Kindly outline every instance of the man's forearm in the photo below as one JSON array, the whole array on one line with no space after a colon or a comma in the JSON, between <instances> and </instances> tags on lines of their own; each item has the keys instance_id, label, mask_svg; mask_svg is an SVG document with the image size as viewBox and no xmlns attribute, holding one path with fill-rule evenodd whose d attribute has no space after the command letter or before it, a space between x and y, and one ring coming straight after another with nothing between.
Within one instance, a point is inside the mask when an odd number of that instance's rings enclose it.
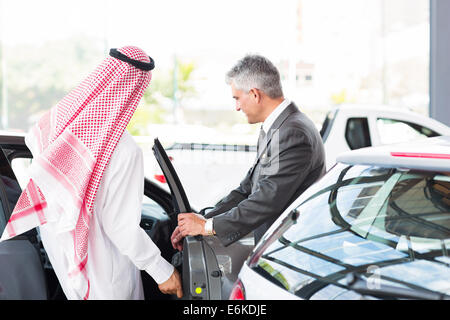
<instances>
[{"instance_id":1,"label":"man's forearm","mask_svg":"<svg viewBox=\"0 0 450 320\"><path fill-rule=\"evenodd\" d=\"M231 193L216 204L214 208L205 215L205 218L211 218L218 215L228 211L233 208L237 206L240 202L247 198L246 197L243 193L239 192L235 188Z\"/></svg>"}]
</instances>

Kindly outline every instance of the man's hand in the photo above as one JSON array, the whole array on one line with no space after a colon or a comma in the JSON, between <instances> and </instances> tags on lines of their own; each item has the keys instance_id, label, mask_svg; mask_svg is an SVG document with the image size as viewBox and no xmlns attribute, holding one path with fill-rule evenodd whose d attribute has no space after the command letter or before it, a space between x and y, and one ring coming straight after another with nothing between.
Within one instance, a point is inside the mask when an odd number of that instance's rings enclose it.
<instances>
[{"instance_id":1,"label":"man's hand","mask_svg":"<svg viewBox=\"0 0 450 320\"><path fill-rule=\"evenodd\" d=\"M163 293L166 294L176 294L178 298L182 298L183 294L181 280L180 276L177 270L175 268L174 271L168 280L158 285L159 290Z\"/></svg>"},{"instance_id":2,"label":"man's hand","mask_svg":"<svg viewBox=\"0 0 450 320\"><path fill-rule=\"evenodd\" d=\"M191 213L179 213L178 216L178 227L182 236L184 237L188 236L203 235L207 235L204 228L206 221L204 217L199 214Z\"/></svg>"},{"instance_id":3,"label":"man's hand","mask_svg":"<svg viewBox=\"0 0 450 320\"><path fill-rule=\"evenodd\" d=\"M183 240L184 238L181 233L180 228L178 225L173 232L171 237L171 241L173 248L179 251L182 251L183 249Z\"/></svg>"}]
</instances>

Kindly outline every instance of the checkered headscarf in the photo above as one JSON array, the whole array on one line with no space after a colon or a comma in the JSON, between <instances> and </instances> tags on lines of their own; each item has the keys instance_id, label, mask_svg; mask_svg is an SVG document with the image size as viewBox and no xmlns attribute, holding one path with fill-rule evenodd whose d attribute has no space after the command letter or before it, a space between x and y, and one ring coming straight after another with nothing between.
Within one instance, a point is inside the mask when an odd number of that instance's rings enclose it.
<instances>
[{"instance_id":1,"label":"checkered headscarf","mask_svg":"<svg viewBox=\"0 0 450 320\"><path fill-rule=\"evenodd\" d=\"M32 153L34 160L30 168L30 181L22 193L12 213L1 239L6 240L40 225L50 222L55 226L60 242L64 249L69 267L68 274L80 299L89 297L89 281L85 267L87 261L89 221L93 213L94 200L103 174L113 152L151 79L152 60L139 48L128 46L110 52L111 57L106 58L93 72L54 107L45 113L25 137L25 141Z\"/></svg>"}]
</instances>

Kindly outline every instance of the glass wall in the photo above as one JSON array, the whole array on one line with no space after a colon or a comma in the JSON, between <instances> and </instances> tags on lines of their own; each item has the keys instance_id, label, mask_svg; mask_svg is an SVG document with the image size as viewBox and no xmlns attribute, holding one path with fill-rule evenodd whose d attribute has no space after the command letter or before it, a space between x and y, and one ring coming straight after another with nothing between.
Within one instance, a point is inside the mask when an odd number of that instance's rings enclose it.
<instances>
[{"instance_id":1,"label":"glass wall","mask_svg":"<svg viewBox=\"0 0 450 320\"><path fill-rule=\"evenodd\" d=\"M285 96L295 102L320 128L327 112L336 105L345 104L389 105L400 108L409 108L428 115L429 15L429 0L233 0L221 1L199 0L94 0L0 0L0 130L26 132L44 111L52 107L96 67L112 48L130 45L140 46L157 62L151 82L128 128L144 151L146 176L152 178L159 172L151 150L154 137L159 137L165 148L178 143L198 143L256 145L260 124L249 125L243 112L236 112L230 89L225 82L225 74L236 61L248 53L260 53L273 61L280 70ZM254 161L254 153L245 153L242 159L226 153L202 152L199 162L191 163L189 150L182 153L171 149L171 156L193 206L198 209L216 202L237 186Z\"/></svg>"},{"instance_id":2,"label":"glass wall","mask_svg":"<svg viewBox=\"0 0 450 320\"><path fill-rule=\"evenodd\" d=\"M429 98L428 90L429 68L429 0L342 0L338 1L328 0L301 0L298 4L297 41L295 59L295 79L291 78L291 86L298 102L314 110L326 108L333 104L350 103L379 105L386 104L398 107L406 107L427 115ZM292 61L286 61L285 66L292 65Z\"/></svg>"},{"instance_id":3,"label":"glass wall","mask_svg":"<svg viewBox=\"0 0 450 320\"><path fill-rule=\"evenodd\" d=\"M1 126L7 130L26 131L42 111L51 107L88 74L106 55L110 47L137 45L147 51L156 61L153 81L132 123L134 135L146 135L162 126L176 123L195 127L201 132L201 127L206 126L219 131L215 138L219 143L238 141L248 134L247 142L253 143L257 127L246 124L245 116L235 111L229 88L224 81L224 75L235 61L247 53L260 53L270 58L280 69L286 96L297 103L316 123L319 129L326 112L334 105L345 103L370 104L387 104L397 107L406 107L428 115L429 17L429 0L294 0L276 1L272 0L222 1L192 0L155 1L130 0L125 3L117 0L75 1L39 0L0 0ZM197 134L189 136L190 142L201 142L212 135ZM187 135L179 135L171 140L183 139Z\"/></svg>"}]
</instances>

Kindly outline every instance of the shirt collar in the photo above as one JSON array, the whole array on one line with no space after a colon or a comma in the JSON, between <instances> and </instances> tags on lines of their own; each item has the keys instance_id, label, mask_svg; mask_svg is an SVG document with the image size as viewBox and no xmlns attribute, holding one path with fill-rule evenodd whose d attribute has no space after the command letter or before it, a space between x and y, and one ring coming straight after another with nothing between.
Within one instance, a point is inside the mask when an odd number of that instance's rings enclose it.
<instances>
[{"instance_id":1,"label":"shirt collar","mask_svg":"<svg viewBox=\"0 0 450 320\"><path fill-rule=\"evenodd\" d=\"M287 108L290 103L289 99L284 99L271 113L265 120L262 125L262 128L266 134L267 134L270 128L275 121L283 111Z\"/></svg>"}]
</instances>

